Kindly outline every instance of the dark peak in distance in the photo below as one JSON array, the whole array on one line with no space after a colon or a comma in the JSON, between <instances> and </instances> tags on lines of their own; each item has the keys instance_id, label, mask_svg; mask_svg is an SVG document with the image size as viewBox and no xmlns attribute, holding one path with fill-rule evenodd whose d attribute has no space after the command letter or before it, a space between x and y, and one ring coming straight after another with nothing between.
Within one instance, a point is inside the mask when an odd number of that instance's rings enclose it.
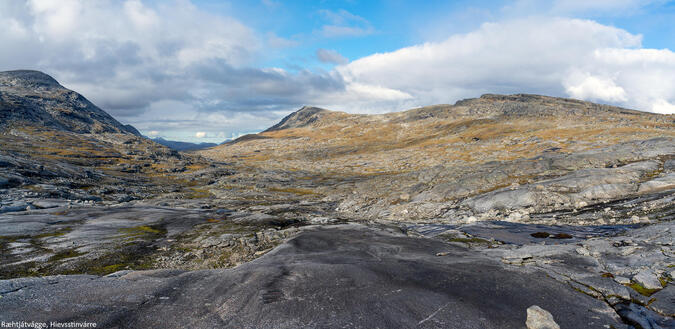
<instances>
[{"instance_id":1,"label":"dark peak in distance","mask_svg":"<svg viewBox=\"0 0 675 329\"><path fill-rule=\"evenodd\" d=\"M153 138L151 139L157 143L178 151L191 151L203 149L216 146L219 144L214 143L210 143L204 142L200 143L196 143L177 141L167 140L161 137Z\"/></svg>"},{"instance_id":2,"label":"dark peak in distance","mask_svg":"<svg viewBox=\"0 0 675 329\"><path fill-rule=\"evenodd\" d=\"M33 70L14 70L10 71L0 72L0 85L5 86L23 87L27 88L44 87L62 87L54 78L42 72Z\"/></svg>"},{"instance_id":3,"label":"dark peak in distance","mask_svg":"<svg viewBox=\"0 0 675 329\"><path fill-rule=\"evenodd\" d=\"M115 133L141 135L134 127L122 124L78 93L65 88L49 75L38 71L23 70L0 72L0 129L13 128L19 128L23 126L43 127L77 133Z\"/></svg>"},{"instance_id":4,"label":"dark peak in distance","mask_svg":"<svg viewBox=\"0 0 675 329\"><path fill-rule=\"evenodd\" d=\"M292 113L284 118L277 124L265 130L265 132L293 128L305 127L320 119L324 114L331 112L327 110L316 107L304 106L302 108Z\"/></svg>"}]
</instances>

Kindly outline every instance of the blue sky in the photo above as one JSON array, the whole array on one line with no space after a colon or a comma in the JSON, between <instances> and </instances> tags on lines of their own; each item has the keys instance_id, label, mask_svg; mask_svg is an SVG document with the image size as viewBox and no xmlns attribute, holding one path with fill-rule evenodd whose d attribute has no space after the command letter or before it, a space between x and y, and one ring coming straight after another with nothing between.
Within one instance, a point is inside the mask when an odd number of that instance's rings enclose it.
<instances>
[{"instance_id":1,"label":"blue sky","mask_svg":"<svg viewBox=\"0 0 675 329\"><path fill-rule=\"evenodd\" d=\"M392 1L325 1L105 0L0 0L0 44L0 70L37 69L52 75L65 86L79 92L124 123L130 123L147 135L177 140L215 142L264 129L305 104L354 113L381 113L440 103L449 103L487 93L534 93L581 99L660 113L675 113L675 1L640 0Z\"/></svg>"},{"instance_id":2,"label":"blue sky","mask_svg":"<svg viewBox=\"0 0 675 329\"><path fill-rule=\"evenodd\" d=\"M403 1L399 0L381 1L262 1L227 2L210 0L201 0L194 3L219 14L239 17L257 30L267 32L295 42L294 46L277 52L261 61L260 65L282 67L289 70L301 68L329 68L330 66L317 60L315 54L316 48L331 49L352 60L376 53L393 51L403 47L430 41L437 41L456 33L465 33L475 29L485 22L500 20L506 18L533 16L545 13L593 20L601 24L619 27L632 33L642 35L642 46L646 48L672 48L675 42L675 1L636 1L636 5L618 0L615 7L608 5L604 9L595 7L553 11L546 2L524 1L520 8L515 6L513 1ZM345 18L344 25L360 28L364 32L332 38L316 36L323 26L332 24L326 10L338 16L353 15L364 20Z\"/></svg>"}]
</instances>

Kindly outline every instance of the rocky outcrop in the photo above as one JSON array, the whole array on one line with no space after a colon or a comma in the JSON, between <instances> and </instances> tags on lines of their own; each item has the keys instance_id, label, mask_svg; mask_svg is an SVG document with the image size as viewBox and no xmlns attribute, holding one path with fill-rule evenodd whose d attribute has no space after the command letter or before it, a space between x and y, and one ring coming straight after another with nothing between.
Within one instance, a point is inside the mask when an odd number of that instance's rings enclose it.
<instances>
[{"instance_id":1,"label":"rocky outcrop","mask_svg":"<svg viewBox=\"0 0 675 329\"><path fill-rule=\"evenodd\" d=\"M534 305L527 309L527 319L526 324L528 329L560 329L560 326L556 323L551 314L547 311L538 306Z\"/></svg>"},{"instance_id":2,"label":"rocky outcrop","mask_svg":"<svg viewBox=\"0 0 675 329\"><path fill-rule=\"evenodd\" d=\"M78 133L118 133L140 135L136 129L128 125L123 125L79 94L63 87L54 79L48 75L38 71L21 70L0 72L0 128L20 127L26 125L51 128Z\"/></svg>"}]
</instances>

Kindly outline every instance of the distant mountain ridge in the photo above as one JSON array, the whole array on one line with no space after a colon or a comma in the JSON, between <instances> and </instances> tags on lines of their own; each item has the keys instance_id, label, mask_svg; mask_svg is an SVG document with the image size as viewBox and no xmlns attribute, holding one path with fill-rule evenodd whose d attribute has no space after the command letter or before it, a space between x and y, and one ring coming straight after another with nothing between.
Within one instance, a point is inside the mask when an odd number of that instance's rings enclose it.
<instances>
[{"instance_id":1,"label":"distant mountain ridge","mask_svg":"<svg viewBox=\"0 0 675 329\"><path fill-rule=\"evenodd\" d=\"M479 97L457 101L454 105L440 104L381 114L354 114L305 106L285 117L279 122L261 133L246 135L227 143L199 152L220 161L242 158L259 161L266 168L286 168L321 171L350 170L360 174L406 171L454 162L473 163L493 159L503 160L534 156L547 152L576 152L599 146L649 137L669 137L675 135L673 116L646 112L573 99L529 94L498 95L486 94ZM279 157L287 160L279 163Z\"/></svg>"},{"instance_id":2,"label":"distant mountain ridge","mask_svg":"<svg viewBox=\"0 0 675 329\"><path fill-rule=\"evenodd\" d=\"M372 115L352 114L309 106L305 106L283 118L280 122L263 131L262 133L305 127L315 127L334 124L335 120L349 122L353 124L381 122L413 122L430 118L444 119L466 117L474 118L517 117L573 116L608 115L618 114L629 115L639 115L649 117L658 117L658 114L573 99L531 94L515 94L511 95L485 94L477 98L470 98L457 101L454 105L446 104L437 104L403 111Z\"/></svg>"},{"instance_id":3,"label":"distant mountain ridge","mask_svg":"<svg viewBox=\"0 0 675 329\"><path fill-rule=\"evenodd\" d=\"M155 142L168 147L175 150L180 151L186 151L199 150L220 145L215 143L209 143L205 142L201 143L196 143L177 141L167 140L158 136L157 138L150 138Z\"/></svg>"},{"instance_id":4,"label":"distant mountain ridge","mask_svg":"<svg viewBox=\"0 0 675 329\"><path fill-rule=\"evenodd\" d=\"M0 71L0 128L9 128L26 125L42 127L77 133L113 133L141 135L134 127L122 124L78 93L68 89L59 84L54 78L42 72L30 70Z\"/></svg>"}]
</instances>

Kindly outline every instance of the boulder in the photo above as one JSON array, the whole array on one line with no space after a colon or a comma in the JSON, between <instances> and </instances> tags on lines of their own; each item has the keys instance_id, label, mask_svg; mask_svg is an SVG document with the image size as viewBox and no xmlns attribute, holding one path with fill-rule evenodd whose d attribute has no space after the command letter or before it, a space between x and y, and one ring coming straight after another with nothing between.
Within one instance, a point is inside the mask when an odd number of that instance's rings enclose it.
<instances>
[{"instance_id":1,"label":"boulder","mask_svg":"<svg viewBox=\"0 0 675 329\"><path fill-rule=\"evenodd\" d=\"M560 326L555 322L553 317L551 313L547 311L536 305L533 305L527 309L527 317L526 324L528 329L560 329Z\"/></svg>"}]
</instances>

